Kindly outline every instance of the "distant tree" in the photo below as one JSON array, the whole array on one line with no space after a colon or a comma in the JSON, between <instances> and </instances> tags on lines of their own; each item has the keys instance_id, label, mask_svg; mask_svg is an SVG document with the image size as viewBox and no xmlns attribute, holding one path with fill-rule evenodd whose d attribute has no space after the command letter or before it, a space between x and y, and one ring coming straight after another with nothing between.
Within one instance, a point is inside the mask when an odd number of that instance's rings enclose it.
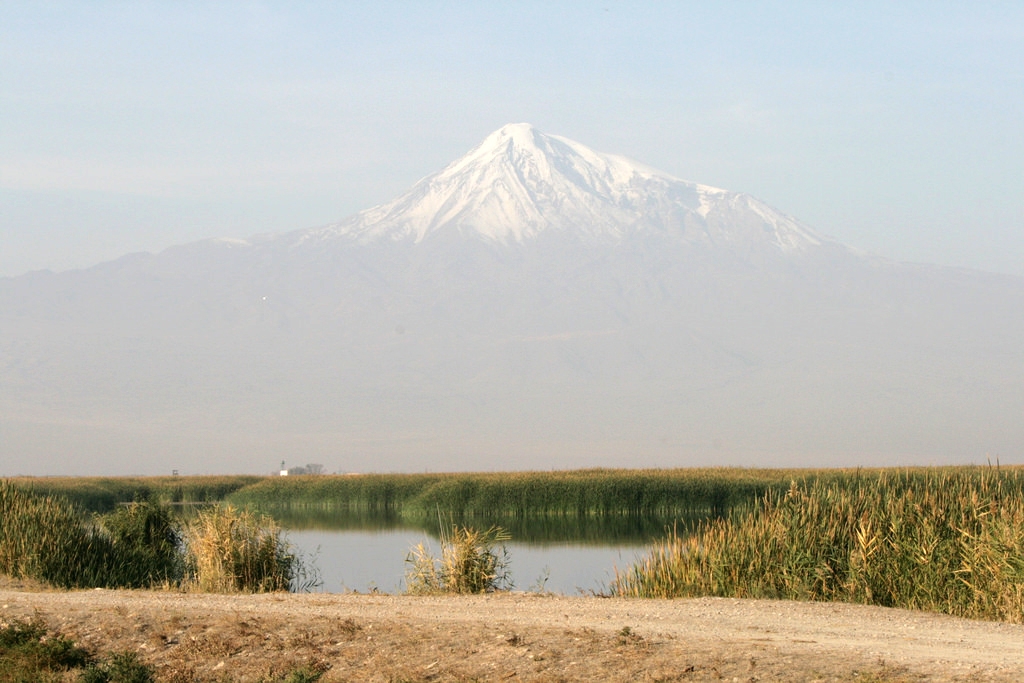
<instances>
[{"instance_id":1,"label":"distant tree","mask_svg":"<svg viewBox=\"0 0 1024 683\"><path fill-rule=\"evenodd\" d=\"M314 463L310 463L303 466L298 466L288 469L287 471L289 475L319 475L324 473L324 467L322 464Z\"/></svg>"}]
</instances>

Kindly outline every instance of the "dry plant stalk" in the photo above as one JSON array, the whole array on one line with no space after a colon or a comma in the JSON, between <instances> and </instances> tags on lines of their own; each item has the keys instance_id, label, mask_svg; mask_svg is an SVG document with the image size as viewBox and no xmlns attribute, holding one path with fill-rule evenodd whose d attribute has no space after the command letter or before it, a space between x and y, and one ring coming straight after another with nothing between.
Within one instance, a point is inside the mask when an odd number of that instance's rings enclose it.
<instances>
[{"instance_id":1,"label":"dry plant stalk","mask_svg":"<svg viewBox=\"0 0 1024 683\"><path fill-rule=\"evenodd\" d=\"M290 550L281 530L271 518L229 506L201 512L188 526L185 533L191 577L185 584L186 589L204 592L255 592L286 591L295 577L299 560Z\"/></svg>"},{"instance_id":2,"label":"dry plant stalk","mask_svg":"<svg viewBox=\"0 0 1024 683\"><path fill-rule=\"evenodd\" d=\"M440 538L441 548L441 557L436 559L424 542L412 548L406 560L409 566L406 573L407 591L412 594L436 594L441 593L472 594L511 589L512 583L508 569L509 559L507 550L503 544L511 538L501 527L493 527L483 532L472 528L453 525L448 533L443 525Z\"/></svg>"}]
</instances>

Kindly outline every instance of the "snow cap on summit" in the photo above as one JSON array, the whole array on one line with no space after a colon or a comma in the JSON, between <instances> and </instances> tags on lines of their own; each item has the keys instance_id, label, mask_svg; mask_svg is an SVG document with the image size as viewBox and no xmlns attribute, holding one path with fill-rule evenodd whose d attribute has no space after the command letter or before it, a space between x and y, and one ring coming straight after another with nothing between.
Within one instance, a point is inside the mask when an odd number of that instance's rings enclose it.
<instances>
[{"instance_id":1,"label":"snow cap on summit","mask_svg":"<svg viewBox=\"0 0 1024 683\"><path fill-rule=\"evenodd\" d=\"M819 244L823 241L805 226L751 197L686 181L620 156L601 153L566 138L545 134L525 122L505 125L485 138L480 144L436 174L423 178L408 192L392 202L365 210L338 224L305 232L299 241L345 239L367 242L383 239L420 242L441 231L503 243L524 242L549 230L586 240L618 241L630 234L661 233L692 243L760 245L791 252Z\"/></svg>"},{"instance_id":2,"label":"snow cap on summit","mask_svg":"<svg viewBox=\"0 0 1024 683\"><path fill-rule=\"evenodd\" d=\"M506 140L510 140L519 145L532 144L537 131L531 124L523 122L506 124L491 134L482 142L481 147L488 147Z\"/></svg>"}]
</instances>

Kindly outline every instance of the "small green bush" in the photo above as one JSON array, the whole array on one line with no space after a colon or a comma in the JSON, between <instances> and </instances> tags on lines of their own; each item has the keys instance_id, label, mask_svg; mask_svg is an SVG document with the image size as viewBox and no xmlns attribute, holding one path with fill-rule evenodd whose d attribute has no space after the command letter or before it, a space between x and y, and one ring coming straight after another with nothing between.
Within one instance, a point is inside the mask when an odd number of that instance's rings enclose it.
<instances>
[{"instance_id":1,"label":"small green bush","mask_svg":"<svg viewBox=\"0 0 1024 683\"><path fill-rule=\"evenodd\" d=\"M305 666L290 673L284 678L283 683L315 683L321 679L327 669L321 666Z\"/></svg>"},{"instance_id":2,"label":"small green bush","mask_svg":"<svg viewBox=\"0 0 1024 683\"><path fill-rule=\"evenodd\" d=\"M35 683L41 680L56 679L56 673L82 668L90 664L92 659L88 652L76 646L69 639L49 634L43 622L15 620L0 628L0 683Z\"/></svg>"},{"instance_id":3,"label":"small green bush","mask_svg":"<svg viewBox=\"0 0 1024 683\"><path fill-rule=\"evenodd\" d=\"M126 651L108 656L104 661L92 665L84 671L80 677L81 683L152 683L155 679L153 668L141 661L135 652Z\"/></svg>"},{"instance_id":4,"label":"small green bush","mask_svg":"<svg viewBox=\"0 0 1024 683\"><path fill-rule=\"evenodd\" d=\"M121 584L133 587L142 587L177 584L182 580L184 566L182 551L182 539L176 522L167 507L147 502L123 505L113 512L99 518L101 527L107 532L112 543L117 565L115 572Z\"/></svg>"}]
</instances>

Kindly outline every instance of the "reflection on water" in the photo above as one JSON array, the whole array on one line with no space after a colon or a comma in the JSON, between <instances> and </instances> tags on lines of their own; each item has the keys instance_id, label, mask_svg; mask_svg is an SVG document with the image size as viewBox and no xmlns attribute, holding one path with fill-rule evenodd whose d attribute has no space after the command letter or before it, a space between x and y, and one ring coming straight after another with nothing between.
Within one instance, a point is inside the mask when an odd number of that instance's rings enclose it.
<instances>
[{"instance_id":1,"label":"reflection on water","mask_svg":"<svg viewBox=\"0 0 1024 683\"><path fill-rule=\"evenodd\" d=\"M680 533L695 528L699 522L708 519L707 515L682 518L647 515L533 515L525 516L484 517L480 516L461 518L443 517L445 525L455 524L483 529L498 525L509 532L515 541L530 543L557 543L605 545L646 545L657 539L664 537L670 528L676 527ZM261 508L289 530L378 531L411 530L437 537L440 525L438 517L401 517L395 514L363 511L348 511L343 509L286 507L288 508Z\"/></svg>"},{"instance_id":2,"label":"reflection on water","mask_svg":"<svg viewBox=\"0 0 1024 683\"><path fill-rule=\"evenodd\" d=\"M674 526L681 532L696 526L700 519L690 518L685 520L639 516L533 516L486 519L478 518L444 521L484 529L497 524L511 533L512 541L506 544L511 560L511 570L515 590L541 590L565 594L603 592L614 577L615 569L624 570L638 559L654 541L664 537L667 529ZM338 509L268 510L288 530L288 538L301 554L311 559L322 578L324 592L377 591L392 593L404 591L405 560L412 546L423 542L439 557L439 519L401 519L394 515L351 513Z\"/></svg>"},{"instance_id":3,"label":"reflection on water","mask_svg":"<svg viewBox=\"0 0 1024 683\"><path fill-rule=\"evenodd\" d=\"M429 546L436 556L440 554L438 540L419 530L395 529L377 531L305 529L288 531L288 539L307 558L312 557L323 581L324 592L369 591L376 590L389 593L404 592L405 559L412 547L421 542ZM634 562L647 546L640 544L626 545L534 544L511 542L506 544L511 560L510 568L515 590L540 590L571 595L581 592L603 592L614 575L614 568L623 569Z\"/></svg>"}]
</instances>

